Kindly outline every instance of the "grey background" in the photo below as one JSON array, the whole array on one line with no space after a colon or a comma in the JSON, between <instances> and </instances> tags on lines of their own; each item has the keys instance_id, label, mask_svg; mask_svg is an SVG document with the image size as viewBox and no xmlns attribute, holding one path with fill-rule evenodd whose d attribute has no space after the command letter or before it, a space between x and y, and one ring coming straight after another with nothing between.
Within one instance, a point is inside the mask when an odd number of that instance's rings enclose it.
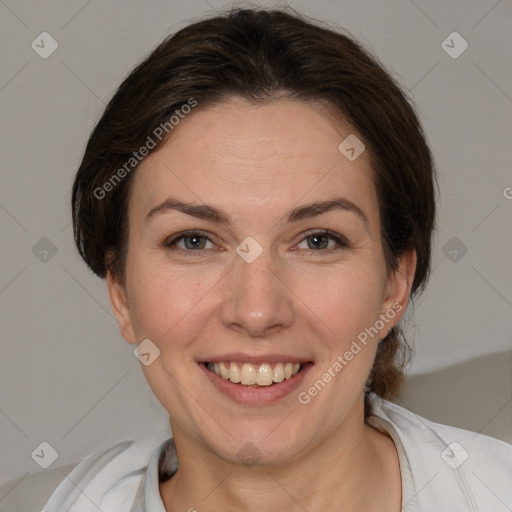
<instances>
[{"instance_id":1,"label":"grey background","mask_svg":"<svg viewBox=\"0 0 512 512\"><path fill-rule=\"evenodd\" d=\"M39 470L30 453L45 440L59 452L55 465L69 464L94 451L126 439L169 431L167 415L147 386L132 347L121 338L110 309L105 283L89 272L74 248L70 223L70 188L89 134L106 103L129 70L165 36L194 19L231 5L213 0L166 1L70 1L0 0L0 141L2 170L0 176L0 346L0 482ZM313 3L297 0L289 5L317 18L340 24L372 51L411 94L419 110L437 163L441 189L439 228L434 249L434 270L428 290L417 303L409 331L416 353L410 374L430 372L478 357L512 350L512 229L512 138L512 4L504 0L423 1L415 0L317 1ZM58 48L47 60L40 57L30 45L45 30L58 42ZM440 45L455 30L470 44L467 50L455 60ZM512 384L502 411L511 418ZM511 368L504 383L512 383Z\"/></svg>"}]
</instances>

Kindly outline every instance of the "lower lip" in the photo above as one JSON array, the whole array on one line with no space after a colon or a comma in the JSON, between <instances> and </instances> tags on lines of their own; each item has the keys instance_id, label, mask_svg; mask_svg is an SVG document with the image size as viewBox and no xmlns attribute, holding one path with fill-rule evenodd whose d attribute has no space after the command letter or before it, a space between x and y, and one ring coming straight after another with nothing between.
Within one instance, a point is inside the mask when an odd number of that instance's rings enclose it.
<instances>
[{"instance_id":1,"label":"lower lip","mask_svg":"<svg viewBox=\"0 0 512 512\"><path fill-rule=\"evenodd\" d=\"M236 402L241 404L254 405L264 405L274 403L293 392L300 384L309 370L313 365L313 363L307 363L298 374L279 383L276 383L270 386L260 387L251 387L239 384L235 384L230 381L218 376L213 372L207 369L205 364L199 363L200 367L206 376L219 391Z\"/></svg>"}]
</instances>

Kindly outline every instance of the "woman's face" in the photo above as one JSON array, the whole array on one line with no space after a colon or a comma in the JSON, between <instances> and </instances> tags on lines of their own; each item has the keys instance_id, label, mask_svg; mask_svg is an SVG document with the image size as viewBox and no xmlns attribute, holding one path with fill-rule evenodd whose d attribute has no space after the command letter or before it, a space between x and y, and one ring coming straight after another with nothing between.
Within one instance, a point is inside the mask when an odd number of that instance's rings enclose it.
<instances>
[{"instance_id":1,"label":"woman's face","mask_svg":"<svg viewBox=\"0 0 512 512\"><path fill-rule=\"evenodd\" d=\"M413 253L403 259L399 273L387 274L381 243L378 203L366 150L354 161L350 149L340 152L339 145L351 132L350 127L338 128L316 107L286 99L257 107L237 98L202 110L200 105L173 130L169 142L142 162L135 175L129 205L129 242L126 269L126 292L108 276L110 298L124 338L133 345L149 339L149 364L141 364L149 385L168 412L176 441L188 442L233 463L248 461L275 464L298 457L339 431L353 432L363 429L363 390L379 342L405 311L415 262ZM255 374L263 386L233 383L207 369L206 362L226 363L223 373L233 380L251 381ZM294 377L282 379L288 363L303 363L303 369ZM178 203L197 206L196 211L183 212ZM184 234L191 230L201 230L201 234ZM268 385L273 378L283 382ZM308 208L315 202L324 206ZM328 229L329 235L316 233Z\"/></svg>"}]
</instances>

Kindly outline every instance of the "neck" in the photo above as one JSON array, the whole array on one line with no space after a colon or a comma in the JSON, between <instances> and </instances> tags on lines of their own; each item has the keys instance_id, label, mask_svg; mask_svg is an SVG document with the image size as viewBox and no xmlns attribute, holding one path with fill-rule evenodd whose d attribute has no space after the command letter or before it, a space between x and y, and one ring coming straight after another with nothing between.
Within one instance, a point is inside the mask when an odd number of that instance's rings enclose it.
<instances>
[{"instance_id":1,"label":"neck","mask_svg":"<svg viewBox=\"0 0 512 512\"><path fill-rule=\"evenodd\" d=\"M171 479L160 484L160 493L167 512L190 510L205 512L229 509L253 512L264 510L288 512L305 510L312 512L334 509L349 511L400 511L401 502L400 474L397 455L392 439L364 423L363 404L357 404L355 409L337 430L296 459L281 465L254 466L250 467L225 461L196 443L182 431L173 427L174 437L179 457L179 469Z\"/></svg>"}]
</instances>

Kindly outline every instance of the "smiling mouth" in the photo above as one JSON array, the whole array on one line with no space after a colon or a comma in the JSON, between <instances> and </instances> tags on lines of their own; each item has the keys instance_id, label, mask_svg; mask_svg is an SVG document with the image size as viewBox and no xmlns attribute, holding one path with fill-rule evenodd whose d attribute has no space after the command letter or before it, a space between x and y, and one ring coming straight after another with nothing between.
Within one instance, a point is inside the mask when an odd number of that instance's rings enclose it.
<instances>
[{"instance_id":1,"label":"smiling mouth","mask_svg":"<svg viewBox=\"0 0 512 512\"><path fill-rule=\"evenodd\" d=\"M211 372L216 374L217 376L234 384L250 387L269 387L292 378L301 372L306 366L314 364L312 362L296 363L287 362L254 364L231 362L204 362L203 365Z\"/></svg>"}]
</instances>

